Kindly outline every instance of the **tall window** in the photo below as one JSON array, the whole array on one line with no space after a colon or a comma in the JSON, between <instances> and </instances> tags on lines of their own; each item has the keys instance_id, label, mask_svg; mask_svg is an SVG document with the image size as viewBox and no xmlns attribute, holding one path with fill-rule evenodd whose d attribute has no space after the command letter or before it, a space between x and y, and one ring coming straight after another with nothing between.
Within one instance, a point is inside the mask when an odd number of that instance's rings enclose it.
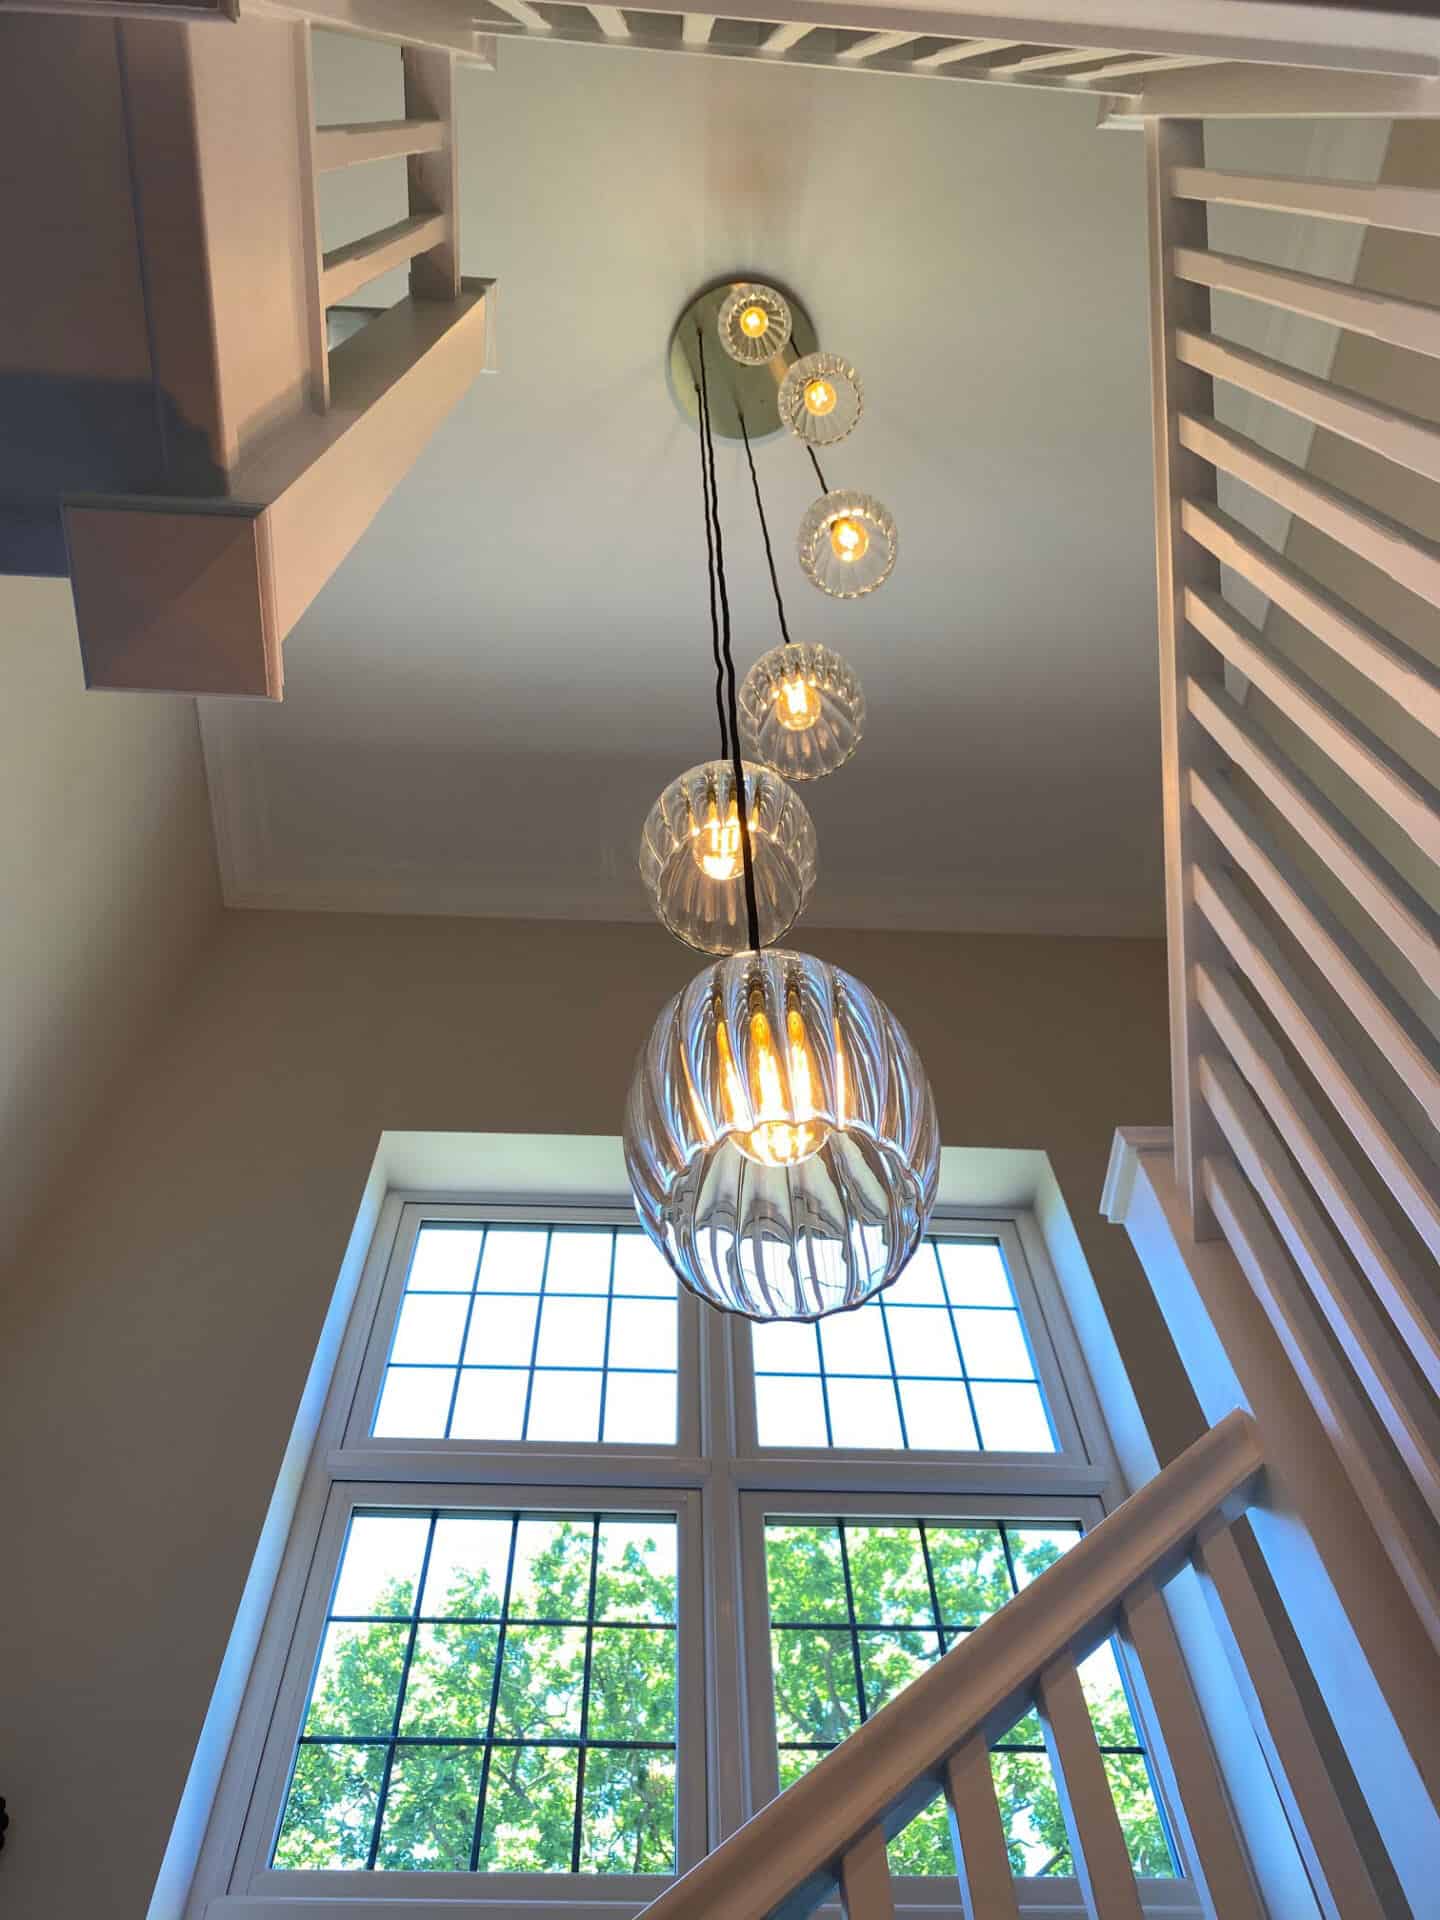
<instances>
[{"instance_id":1,"label":"tall window","mask_svg":"<svg viewBox=\"0 0 1440 1920\"><path fill-rule=\"evenodd\" d=\"M942 1222L882 1301L813 1326L755 1326L717 1316L686 1294L625 1212L558 1210L548 1217L392 1200L352 1319L246 1714L257 1735L247 1771L237 1748L193 1907L228 1891L281 1920L301 1898L339 1915L347 1898L441 1900L496 1916L566 1911L634 1912L751 1812L802 1774L1065 1552L1103 1512L1104 1442L1079 1419L1063 1312L1009 1222ZM1101 1648L1081 1674L1136 1872L1183 1887L1142 1724L1115 1648ZM992 1761L1016 1876L1053 1881L1073 1871L1043 1738L1032 1714L996 1743ZM947 1824L937 1804L892 1844L892 1865L928 1914L959 1909Z\"/></svg>"}]
</instances>

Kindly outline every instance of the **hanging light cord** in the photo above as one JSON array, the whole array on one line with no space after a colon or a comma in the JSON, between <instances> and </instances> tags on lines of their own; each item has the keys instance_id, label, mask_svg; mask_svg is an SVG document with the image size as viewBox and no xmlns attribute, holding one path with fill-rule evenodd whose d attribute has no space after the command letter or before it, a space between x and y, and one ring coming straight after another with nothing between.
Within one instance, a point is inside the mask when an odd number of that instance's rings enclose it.
<instances>
[{"instance_id":1,"label":"hanging light cord","mask_svg":"<svg viewBox=\"0 0 1440 1920\"><path fill-rule=\"evenodd\" d=\"M719 599L719 620L717 626L712 594L712 646L725 667L728 715L729 753L741 850L749 948L758 953L760 949L758 907L746 790L740 750L736 679L731 640L731 621L724 562L723 537L718 508L712 424L709 410L704 335L697 326L701 406L713 566L712 577ZM722 756L725 750L724 725L722 717Z\"/></svg>"},{"instance_id":2,"label":"hanging light cord","mask_svg":"<svg viewBox=\"0 0 1440 1920\"><path fill-rule=\"evenodd\" d=\"M830 492L828 486L813 447L806 443L806 449L823 493Z\"/></svg>"},{"instance_id":3,"label":"hanging light cord","mask_svg":"<svg viewBox=\"0 0 1440 1920\"><path fill-rule=\"evenodd\" d=\"M741 428L769 574L775 601L779 627L785 646L793 644L788 628L756 469L743 411L737 404L737 411Z\"/></svg>"},{"instance_id":4,"label":"hanging light cord","mask_svg":"<svg viewBox=\"0 0 1440 1920\"><path fill-rule=\"evenodd\" d=\"M708 430L708 398L701 385L695 387L697 402L704 520L707 557L707 574L715 681L714 691L720 741L720 758L728 757L726 714L723 695L723 664L720 648L717 612L714 536L712 530L710 480L707 464Z\"/></svg>"}]
</instances>

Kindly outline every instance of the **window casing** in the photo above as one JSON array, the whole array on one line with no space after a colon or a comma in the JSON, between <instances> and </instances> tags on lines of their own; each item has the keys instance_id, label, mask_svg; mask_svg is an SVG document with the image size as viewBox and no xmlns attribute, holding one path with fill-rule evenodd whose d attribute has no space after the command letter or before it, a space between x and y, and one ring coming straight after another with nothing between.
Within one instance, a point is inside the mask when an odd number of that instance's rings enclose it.
<instances>
[{"instance_id":1,"label":"window casing","mask_svg":"<svg viewBox=\"0 0 1440 1920\"><path fill-rule=\"evenodd\" d=\"M676 1305L677 1424L674 1444L391 1434L373 1432L421 1226L634 1230L629 1208L512 1208L392 1198L386 1203L339 1357L320 1434L204 1850L190 1912L219 1919L229 1911L294 1920L360 1897L410 1917L443 1900L491 1920L549 1920L594 1906L610 1915L637 1912L668 1883L669 1875L408 1871L286 1871L270 1864L348 1525L354 1512L657 1516L677 1527L676 1720L676 1860L683 1872L776 1793L778 1780L764 1540L765 1521L789 1515L1093 1526L1115 1496L1113 1469L1084 1370L1034 1226L1024 1217L941 1211L931 1235L993 1242L1004 1261L1048 1413L1054 1450L981 1451L909 1446L763 1446L757 1427L750 1325L714 1314L680 1288ZM960 1914L954 1880L896 1881L900 1911ZM1198 1912L1189 1880L1144 1883L1148 1908L1167 1913ZM1036 1882L1035 1912L1053 1906L1053 1896Z\"/></svg>"}]
</instances>

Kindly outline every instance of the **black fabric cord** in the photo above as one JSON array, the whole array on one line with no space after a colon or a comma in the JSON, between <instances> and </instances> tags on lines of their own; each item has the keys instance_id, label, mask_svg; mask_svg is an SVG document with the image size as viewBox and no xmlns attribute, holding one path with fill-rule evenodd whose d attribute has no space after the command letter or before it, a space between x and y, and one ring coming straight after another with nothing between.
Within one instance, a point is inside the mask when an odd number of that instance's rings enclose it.
<instances>
[{"instance_id":1,"label":"black fabric cord","mask_svg":"<svg viewBox=\"0 0 1440 1920\"><path fill-rule=\"evenodd\" d=\"M726 671L730 761L741 848L749 946L754 952L760 951L758 908L744 771L740 752L737 690L731 639L731 619L724 562L723 537L718 508L712 425L709 411L704 336L697 327L702 401L702 424L705 443L709 501L713 531L714 577L719 599L719 649Z\"/></svg>"},{"instance_id":2,"label":"black fabric cord","mask_svg":"<svg viewBox=\"0 0 1440 1920\"><path fill-rule=\"evenodd\" d=\"M723 664L721 656L717 613L715 556L709 473L707 463L709 441L708 422L708 397L704 385L703 343L701 349L701 384L696 385L707 562L710 619L715 677L714 693L720 740L719 758L729 757L723 687ZM701 331L697 325L697 341Z\"/></svg>"},{"instance_id":3,"label":"black fabric cord","mask_svg":"<svg viewBox=\"0 0 1440 1920\"><path fill-rule=\"evenodd\" d=\"M743 411L736 405L747 457L757 513L760 525L769 575L775 600L779 627L785 645L793 644L789 633L757 474Z\"/></svg>"},{"instance_id":4,"label":"black fabric cord","mask_svg":"<svg viewBox=\"0 0 1440 1920\"><path fill-rule=\"evenodd\" d=\"M830 491L813 448L806 442L806 449L822 490L827 493Z\"/></svg>"}]
</instances>

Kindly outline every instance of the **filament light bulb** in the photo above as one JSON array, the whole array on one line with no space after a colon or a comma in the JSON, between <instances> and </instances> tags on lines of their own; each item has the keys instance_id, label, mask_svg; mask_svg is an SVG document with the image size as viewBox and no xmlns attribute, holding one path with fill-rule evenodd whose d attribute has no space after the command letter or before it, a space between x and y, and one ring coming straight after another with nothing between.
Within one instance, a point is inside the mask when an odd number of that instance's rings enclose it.
<instances>
[{"instance_id":1,"label":"filament light bulb","mask_svg":"<svg viewBox=\"0 0 1440 1920\"><path fill-rule=\"evenodd\" d=\"M696 828L692 848L694 857L702 872L710 879L723 882L735 879L743 871L743 856L737 807L732 799L727 818L722 823L715 799L712 794L709 807L709 816L703 825Z\"/></svg>"},{"instance_id":2,"label":"filament light bulb","mask_svg":"<svg viewBox=\"0 0 1440 1920\"><path fill-rule=\"evenodd\" d=\"M811 1065L804 1021L797 1005L791 1005L786 1016L785 1051L789 1085L788 1099L771 1025L760 994L754 995L749 1022L748 1105L757 1122L750 1130L735 1134L736 1145L745 1157L760 1165L779 1168L798 1165L818 1152L830 1135L831 1127L816 1115ZM722 1024L722 1057L726 1065L726 1085L731 1089L732 1111L738 1118L740 1084Z\"/></svg>"},{"instance_id":3,"label":"filament light bulb","mask_svg":"<svg viewBox=\"0 0 1440 1920\"><path fill-rule=\"evenodd\" d=\"M782 727L791 732L807 731L815 726L822 714L822 701L820 693L814 682L802 673L795 673L777 682L775 689L776 717Z\"/></svg>"},{"instance_id":4,"label":"filament light bulb","mask_svg":"<svg viewBox=\"0 0 1440 1920\"><path fill-rule=\"evenodd\" d=\"M838 398L835 386L826 378L816 378L807 383L803 390L803 403L807 412L813 416L822 417L834 412Z\"/></svg>"},{"instance_id":5,"label":"filament light bulb","mask_svg":"<svg viewBox=\"0 0 1440 1920\"><path fill-rule=\"evenodd\" d=\"M769 316L764 308L756 303L744 308L739 316L739 325L748 338L758 339L766 332L769 325Z\"/></svg>"},{"instance_id":6,"label":"filament light bulb","mask_svg":"<svg viewBox=\"0 0 1440 1920\"><path fill-rule=\"evenodd\" d=\"M845 563L853 563L863 558L869 546L869 534L862 521L844 514L833 522L830 532L830 543L836 558Z\"/></svg>"}]
</instances>

